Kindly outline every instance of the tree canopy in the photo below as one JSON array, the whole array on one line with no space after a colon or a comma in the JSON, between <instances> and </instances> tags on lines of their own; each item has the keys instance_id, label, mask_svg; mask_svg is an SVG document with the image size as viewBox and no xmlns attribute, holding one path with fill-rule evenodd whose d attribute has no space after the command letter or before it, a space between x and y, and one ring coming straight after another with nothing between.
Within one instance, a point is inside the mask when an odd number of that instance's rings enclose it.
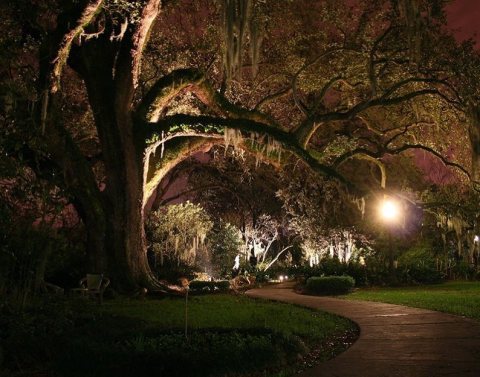
<instances>
[{"instance_id":1,"label":"tree canopy","mask_svg":"<svg viewBox=\"0 0 480 377\"><path fill-rule=\"evenodd\" d=\"M108 272L119 287L157 286L147 264L144 225L148 204L163 178L182 160L222 142L281 164L300 162L316 173L339 183L356 199L376 189L393 190L387 168L402 154L415 159L414 151L423 150L454 170L465 184L480 182L479 57L469 42L459 46L444 29L444 0L434 0L284 1L227 0L223 1L97 0L29 2L25 0L9 1L0 4L6 22L2 23L1 50L2 133L1 138L2 165L21 162L21 169L64 190L85 225L90 271ZM5 169L2 180L12 177Z\"/></svg>"}]
</instances>

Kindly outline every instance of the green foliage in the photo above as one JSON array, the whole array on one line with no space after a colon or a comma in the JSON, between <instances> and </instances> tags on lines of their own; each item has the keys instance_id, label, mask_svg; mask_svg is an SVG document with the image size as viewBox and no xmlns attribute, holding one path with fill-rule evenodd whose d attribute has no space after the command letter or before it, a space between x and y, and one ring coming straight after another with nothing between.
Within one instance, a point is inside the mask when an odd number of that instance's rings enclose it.
<instances>
[{"instance_id":1,"label":"green foliage","mask_svg":"<svg viewBox=\"0 0 480 377\"><path fill-rule=\"evenodd\" d=\"M343 349L340 339L354 328L352 323L343 318L295 306L220 294L211 296L196 296L189 298L189 336L186 340L183 334L185 299L148 300L144 301L125 299L109 301L100 306L81 301L49 303L20 315L3 308L0 317L0 328L5 354L4 366L8 375L19 376L40 373L70 377L85 376L149 376L153 374L171 376L215 376L241 372L250 374L271 367L277 367L291 363L311 345L326 345L319 357L324 360L334 348Z\"/></svg>"},{"instance_id":2,"label":"green foliage","mask_svg":"<svg viewBox=\"0 0 480 377\"><path fill-rule=\"evenodd\" d=\"M473 266L469 263L463 260L456 262L453 267L451 273L452 273L452 277L458 279L466 279L464 280L472 279L476 278L478 276L478 272L476 270L474 266Z\"/></svg>"},{"instance_id":3,"label":"green foliage","mask_svg":"<svg viewBox=\"0 0 480 377\"><path fill-rule=\"evenodd\" d=\"M186 340L184 334L177 332L157 334L138 335L118 343L108 344L98 342L86 343L74 340L68 352L63 353L56 366L61 375L70 377L90 375L101 376L132 376L149 376L153 374L171 376L202 376L223 375L232 371L246 373L264 369L269 366L285 364L289 361L293 361L296 354L305 352L306 347L298 337L289 336L266 329L220 331L213 329L195 332Z\"/></svg>"},{"instance_id":4,"label":"green foliage","mask_svg":"<svg viewBox=\"0 0 480 377\"><path fill-rule=\"evenodd\" d=\"M179 266L181 261L187 265L194 265L200 256L201 248L213 224L208 215L201 206L187 201L187 202L168 206L151 213L147 223L147 234L152 245L152 249L160 261L160 266L164 265L164 259L169 259L172 261L176 261Z\"/></svg>"},{"instance_id":5,"label":"green foliage","mask_svg":"<svg viewBox=\"0 0 480 377\"><path fill-rule=\"evenodd\" d=\"M441 282L444 277L440 271L437 271L435 259L428 244L420 244L410 249L399 257L399 269L402 282L409 283L432 284Z\"/></svg>"},{"instance_id":6,"label":"green foliage","mask_svg":"<svg viewBox=\"0 0 480 377\"><path fill-rule=\"evenodd\" d=\"M233 225L222 221L216 224L215 224L208 236L207 243L210 254L211 266L213 275L226 277L231 270L234 264L235 257L239 253L243 243L239 229Z\"/></svg>"},{"instance_id":7,"label":"green foliage","mask_svg":"<svg viewBox=\"0 0 480 377\"><path fill-rule=\"evenodd\" d=\"M321 277L311 277L306 281L306 286L307 291L313 294L317 294L336 295L343 294L347 293L351 291L355 285L355 280L350 276L325 276Z\"/></svg>"}]
</instances>

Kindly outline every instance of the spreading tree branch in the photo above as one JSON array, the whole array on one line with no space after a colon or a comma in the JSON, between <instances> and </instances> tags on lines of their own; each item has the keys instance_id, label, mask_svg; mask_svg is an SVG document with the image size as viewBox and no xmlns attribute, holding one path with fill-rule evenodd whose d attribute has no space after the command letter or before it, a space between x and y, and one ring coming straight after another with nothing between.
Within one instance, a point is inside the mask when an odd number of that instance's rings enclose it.
<instances>
[{"instance_id":1,"label":"spreading tree branch","mask_svg":"<svg viewBox=\"0 0 480 377\"><path fill-rule=\"evenodd\" d=\"M302 160L315 171L325 176L337 179L348 187L352 186L345 178L332 168L322 164L300 146L296 142L290 133L269 125L249 119L235 118L220 118L205 116L176 115L163 119L156 123L150 123L147 127L150 131L148 139L155 140L163 131L164 135L172 128L180 127L186 132L196 131L207 137L214 135L223 134L226 128L236 129L246 133L256 133L262 135L266 134L281 145L283 149L287 150Z\"/></svg>"},{"instance_id":2,"label":"spreading tree branch","mask_svg":"<svg viewBox=\"0 0 480 377\"><path fill-rule=\"evenodd\" d=\"M468 179L474 183L471 176L470 172L461 165L457 163L451 161L444 157L443 155L431 148L421 144L405 144L397 148L391 149L386 149L386 153L391 154L399 154L405 151L412 149L420 149L426 151L435 156L442 161L445 166L453 167L461 171L465 175L466 175Z\"/></svg>"},{"instance_id":3,"label":"spreading tree branch","mask_svg":"<svg viewBox=\"0 0 480 377\"><path fill-rule=\"evenodd\" d=\"M49 89L51 93L56 93L60 86L60 81L64 67L65 67L74 40L82 34L87 26L95 19L95 17L102 8L104 0L92 0L87 5L73 28L64 34L55 57L52 63L53 64L49 79Z\"/></svg>"},{"instance_id":4,"label":"spreading tree branch","mask_svg":"<svg viewBox=\"0 0 480 377\"><path fill-rule=\"evenodd\" d=\"M150 89L138 107L137 114L140 119L150 122L154 122L158 121L160 115L165 106L178 94L192 85L197 85L203 80L203 76L198 70L188 69L180 69L174 71L158 80Z\"/></svg>"},{"instance_id":5,"label":"spreading tree branch","mask_svg":"<svg viewBox=\"0 0 480 377\"><path fill-rule=\"evenodd\" d=\"M131 29L127 30L123 39L120 51L117 59L117 63L115 68L116 96L117 107L126 111L131 109L134 91L138 83L138 78L141 67L141 61L144 48L148 42L150 33L155 20L160 12L161 4L161 0L144 0L140 18L137 24Z\"/></svg>"}]
</instances>

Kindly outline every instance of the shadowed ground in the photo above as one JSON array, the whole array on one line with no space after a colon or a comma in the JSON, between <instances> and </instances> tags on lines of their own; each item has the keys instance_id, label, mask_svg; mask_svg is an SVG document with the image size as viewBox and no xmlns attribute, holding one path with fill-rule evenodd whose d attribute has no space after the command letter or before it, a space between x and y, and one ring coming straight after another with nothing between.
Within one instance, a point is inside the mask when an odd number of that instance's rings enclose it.
<instances>
[{"instance_id":1,"label":"shadowed ground","mask_svg":"<svg viewBox=\"0 0 480 377\"><path fill-rule=\"evenodd\" d=\"M303 377L312 376L392 377L396 376L409 377L441 377L445 376L474 377L480 376L480 322L452 315L426 310L390 304L362 301L350 301L326 297L300 295L294 292L291 285L287 284L249 290L247 296L282 301L334 313L348 318L356 322L360 328L360 337L348 350L332 360L320 364L298 375Z\"/></svg>"}]
</instances>

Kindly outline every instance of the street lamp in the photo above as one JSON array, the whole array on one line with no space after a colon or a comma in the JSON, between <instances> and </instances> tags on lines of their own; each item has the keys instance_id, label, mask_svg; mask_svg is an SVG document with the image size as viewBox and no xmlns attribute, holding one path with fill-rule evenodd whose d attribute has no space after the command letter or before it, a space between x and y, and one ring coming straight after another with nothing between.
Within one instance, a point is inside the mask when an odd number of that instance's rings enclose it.
<instances>
[{"instance_id":1,"label":"street lamp","mask_svg":"<svg viewBox=\"0 0 480 377\"><path fill-rule=\"evenodd\" d=\"M395 280L395 274L394 267L395 269L394 260L393 246L392 237L392 226L397 222L399 218L401 213L398 202L394 201L395 200L385 198L379 205L379 212L382 219L386 224L386 225L390 225L390 229L388 229L388 247L389 269L390 277L393 283Z\"/></svg>"},{"instance_id":2,"label":"street lamp","mask_svg":"<svg viewBox=\"0 0 480 377\"><path fill-rule=\"evenodd\" d=\"M382 218L387 222L394 222L398 219L400 212L398 204L394 201L390 199L384 199L381 204L380 207L380 213Z\"/></svg>"}]
</instances>

